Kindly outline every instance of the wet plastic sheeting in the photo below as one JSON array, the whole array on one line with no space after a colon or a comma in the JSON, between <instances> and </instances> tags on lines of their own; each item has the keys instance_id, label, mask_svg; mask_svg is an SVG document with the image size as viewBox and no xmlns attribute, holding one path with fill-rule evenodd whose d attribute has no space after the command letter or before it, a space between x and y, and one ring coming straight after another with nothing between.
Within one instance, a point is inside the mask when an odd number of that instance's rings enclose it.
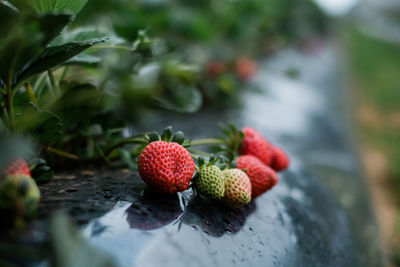
<instances>
[{"instance_id":1,"label":"wet plastic sheeting","mask_svg":"<svg viewBox=\"0 0 400 267\"><path fill-rule=\"evenodd\" d=\"M347 218L334 201L310 178L298 169L297 173L290 171L284 175L285 182L271 192L260 197L250 204L237 209L230 209L212 201L199 198L191 199L190 195L171 197L151 196L139 194L137 200L132 203L120 202L110 212L98 219L94 220L84 228L84 233L96 246L111 252L116 256L121 266L280 266L309 266L310 262L323 266L354 266L357 261L354 256Z\"/></svg>"}]
</instances>

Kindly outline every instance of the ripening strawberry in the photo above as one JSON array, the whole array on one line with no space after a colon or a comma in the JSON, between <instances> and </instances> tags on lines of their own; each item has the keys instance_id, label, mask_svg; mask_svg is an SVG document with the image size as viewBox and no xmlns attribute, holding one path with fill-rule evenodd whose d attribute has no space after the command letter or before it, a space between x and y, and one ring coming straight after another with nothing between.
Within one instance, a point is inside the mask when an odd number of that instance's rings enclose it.
<instances>
[{"instance_id":1,"label":"ripening strawberry","mask_svg":"<svg viewBox=\"0 0 400 267\"><path fill-rule=\"evenodd\" d=\"M225 64L221 61L217 61L217 60L215 61L210 61L210 62L206 64L205 68L208 75L209 76L213 78L223 73L226 69Z\"/></svg>"},{"instance_id":2,"label":"ripening strawberry","mask_svg":"<svg viewBox=\"0 0 400 267\"><path fill-rule=\"evenodd\" d=\"M236 68L236 73L239 79L246 82L247 81L249 81L254 75L257 70L257 66L255 62L251 59L250 58L242 57L237 60L235 68Z\"/></svg>"},{"instance_id":3,"label":"ripening strawberry","mask_svg":"<svg viewBox=\"0 0 400 267\"><path fill-rule=\"evenodd\" d=\"M0 181L0 210L7 213L11 218L13 214L16 221L18 220L23 221L23 218L32 217L36 212L40 199L40 193L38 188L34 180L29 176L22 174L15 174L4 177Z\"/></svg>"},{"instance_id":4,"label":"ripening strawberry","mask_svg":"<svg viewBox=\"0 0 400 267\"><path fill-rule=\"evenodd\" d=\"M251 201L251 183L248 176L242 170L236 169L227 169L222 172L225 180L225 192L223 200L230 205L235 206L246 204Z\"/></svg>"},{"instance_id":5,"label":"ripening strawberry","mask_svg":"<svg viewBox=\"0 0 400 267\"><path fill-rule=\"evenodd\" d=\"M188 151L181 145L175 142L155 141L147 145L140 154L138 160L138 166L139 172L144 182L157 191L168 194L184 191L188 188L189 184L195 170L195 165Z\"/></svg>"},{"instance_id":6,"label":"ripening strawberry","mask_svg":"<svg viewBox=\"0 0 400 267\"><path fill-rule=\"evenodd\" d=\"M31 175L28 164L27 164L25 160L21 158L19 158L17 159L7 166L3 174L5 175L3 176L8 176L18 174L22 174L24 175L31 176Z\"/></svg>"},{"instance_id":7,"label":"ripening strawberry","mask_svg":"<svg viewBox=\"0 0 400 267\"><path fill-rule=\"evenodd\" d=\"M273 187L277 183L278 179L276 174L274 170L269 167L265 165L257 158L251 155L244 155L236 158L236 164L237 168L245 171L249 178L251 182L252 190L252 199L260 195Z\"/></svg>"},{"instance_id":8,"label":"ripening strawberry","mask_svg":"<svg viewBox=\"0 0 400 267\"><path fill-rule=\"evenodd\" d=\"M207 165L200 167L197 177L194 180L194 185L197 190L204 195L217 199L223 198L225 190L225 181L220 168L214 165L208 166Z\"/></svg>"},{"instance_id":9,"label":"ripening strawberry","mask_svg":"<svg viewBox=\"0 0 400 267\"><path fill-rule=\"evenodd\" d=\"M256 130L250 127L245 127L241 129L244 135L242 140L239 152L242 155L252 155L256 157L262 161L265 165L269 166L271 162L272 156L272 152L270 143Z\"/></svg>"},{"instance_id":10,"label":"ripening strawberry","mask_svg":"<svg viewBox=\"0 0 400 267\"><path fill-rule=\"evenodd\" d=\"M272 168L277 171L281 171L287 168L288 167L290 162L288 157L282 149L276 147L272 147L273 156L270 164L271 168Z\"/></svg>"}]
</instances>

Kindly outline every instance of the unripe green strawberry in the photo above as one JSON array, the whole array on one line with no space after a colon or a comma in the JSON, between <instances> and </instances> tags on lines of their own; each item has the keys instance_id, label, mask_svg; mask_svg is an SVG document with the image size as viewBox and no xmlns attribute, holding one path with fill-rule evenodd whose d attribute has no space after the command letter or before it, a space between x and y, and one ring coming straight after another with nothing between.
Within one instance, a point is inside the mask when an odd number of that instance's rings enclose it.
<instances>
[{"instance_id":1,"label":"unripe green strawberry","mask_svg":"<svg viewBox=\"0 0 400 267\"><path fill-rule=\"evenodd\" d=\"M0 210L3 211L8 212L15 215L16 219L21 218L31 217L35 215L39 203L40 197L40 193L38 188L34 180L29 176L22 174L17 174L13 175L7 176L0 180Z\"/></svg>"},{"instance_id":2,"label":"unripe green strawberry","mask_svg":"<svg viewBox=\"0 0 400 267\"><path fill-rule=\"evenodd\" d=\"M246 173L239 169L227 169L222 172L225 180L225 194L223 200L230 205L235 206L246 204L251 201L251 183L249 178Z\"/></svg>"},{"instance_id":3,"label":"unripe green strawberry","mask_svg":"<svg viewBox=\"0 0 400 267\"><path fill-rule=\"evenodd\" d=\"M194 181L194 185L197 190L201 193L212 198L219 199L223 198L225 190L225 181L220 168L214 165L209 166L204 166L200 167L200 169L196 178Z\"/></svg>"}]
</instances>

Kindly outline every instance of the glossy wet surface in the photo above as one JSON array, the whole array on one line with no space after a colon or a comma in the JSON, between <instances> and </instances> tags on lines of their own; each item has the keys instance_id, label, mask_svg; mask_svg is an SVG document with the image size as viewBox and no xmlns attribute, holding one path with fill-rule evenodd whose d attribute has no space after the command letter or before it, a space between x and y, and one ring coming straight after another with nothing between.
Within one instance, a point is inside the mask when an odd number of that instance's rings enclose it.
<instances>
[{"instance_id":1,"label":"glossy wet surface","mask_svg":"<svg viewBox=\"0 0 400 267\"><path fill-rule=\"evenodd\" d=\"M236 209L232 209L212 201L194 197L190 190L178 195L167 197L157 195L147 190L137 173L104 171L95 173L61 175L41 188L43 195L40 218L44 218L52 211L61 207L69 211L82 226L82 233L93 245L111 253L120 266L380 266L381 261L376 229L369 206L368 198L347 131L349 122L345 120L345 94L340 83L334 49L320 41L307 52L289 50L282 52L261 65L255 83L261 88L260 92L248 92L244 95L243 108L229 111L204 111L192 117L175 115L167 113L148 113L136 130L153 129L161 130L168 125L172 125L194 139L219 135L218 123L231 121L240 126L250 125L256 128L273 143L287 150L292 162L289 170L279 174L279 182L272 190L256 199L249 205ZM284 74L289 67L296 67L300 71L298 79L291 79Z\"/></svg>"}]
</instances>

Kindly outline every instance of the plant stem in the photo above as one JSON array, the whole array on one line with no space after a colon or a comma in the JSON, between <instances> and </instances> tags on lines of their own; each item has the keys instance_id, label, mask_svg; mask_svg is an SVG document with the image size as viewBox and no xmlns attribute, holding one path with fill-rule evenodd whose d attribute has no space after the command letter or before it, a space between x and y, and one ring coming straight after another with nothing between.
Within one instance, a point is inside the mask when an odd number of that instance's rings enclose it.
<instances>
[{"instance_id":1,"label":"plant stem","mask_svg":"<svg viewBox=\"0 0 400 267\"><path fill-rule=\"evenodd\" d=\"M37 105L37 101L32 89L31 85L27 82L24 84L26 92L28 96L28 97L33 104Z\"/></svg>"},{"instance_id":2,"label":"plant stem","mask_svg":"<svg viewBox=\"0 0 400 267\"><path fill-rule=\"evenodd\" d=\"M74 160L78 160L80 159L77 155L66 152L55 148L49 147L48 146L47 151L48 151L63 157L69 158Z\"/></svg>"},{"instance_id":3,"label":"plant stem","mask_svg":"<svg viewBox=\"0 0 400 267\"><path fill-rule=\"evenodd\" d=\"M129 139L125 139L112 146L108 149L105 151L105 155L107 156L113 152L116 149L124 145L129 144L144 144L148 142L148 141L142 138L127 138Z\"/></svg>"},{"instance_id":4,"label":"plant stem","mask_svg":"<svg viewBox=\"0 0 400 267\"><path fill-rule=\"evenodd\" d=\"M35 83L33 88L33 92L35 92L37 96L39 96L40 97L43 86L46 80L46 74L44 73L42 73L39 77Z\"/></svg>"},{"instance_id":5,"label":"plant stem","mask_svg":"<svg viewBox=\"0 0 400 267\"><path fill-rule=\"evenodd\" d=\"M191 142L191 146L201 145L214 144L224 144L224 141L216 138L208 138L210 139L206 139L192 140Z\"/></svg>"},{"instance_id":6,"label":"plant stem","mask_svg":"<svg viewBox=\"0 0 400 267\"><path fill-rule=\"evenodd\" d=\"M61 74L59 81L60 82L64 79L69 68L68 67L67 65L66 68L65 66Z\"/></svg>"},{"instance_id":7,"label":"plant stem","mask_svg":"<svg viewBox=\"0 0 400 267\"><path fill-rule=\"evenodd\" d=\"M3 105L0 105L0 117L5 127L6 126L8 129L8 124L7 117L5 113L5 110Z\"/></svg>"},{"instance_id":8,"label":"plant stem","mask_svg":"<svg viewBox=\"0 0 400 267\"><path fill-rule=\"evenodd\" d=\"M206 157L210 157L210 154L206 152L200 150L189 148L186 149L190 152L189 153L198 155Z\"/></svg>"},{"instance_id":9,"label":"plant stem","mask_svg":"<svg viewBox=\"0 0 400 267\"><path fill-rule=\"evenodd\" d=\"M131 47L118 45L96 45L94 46L93 46L87 49L88 50L99 49L103 49L107 48L112 49L117 49L131 51L135 51L136 49L135 47Z\"/></svg>"},{"instance_id":10,"label":"plant stem","mask_svg":"<svg viewBox=\"0 0 400 267\"><path fill-rule=\"evenodd\" d=\"M8 125L11 130L14 128L14 113L13 100L13 96L11 88L10 90L7 90L6 98L5 100L5 104L8 116Z\"/></svg>"},{"instance_id":11,"label":"plant stem","mask_svg":"<svg viewBox=\"0 0 400 267\"><path fill-rule=\"evenodd\" d=\"M58 96L60 95L60 91L59 87L51 70L48 70L47 72L49 77L52 89L55 95Z\"/></svg>"}]
</instances>

